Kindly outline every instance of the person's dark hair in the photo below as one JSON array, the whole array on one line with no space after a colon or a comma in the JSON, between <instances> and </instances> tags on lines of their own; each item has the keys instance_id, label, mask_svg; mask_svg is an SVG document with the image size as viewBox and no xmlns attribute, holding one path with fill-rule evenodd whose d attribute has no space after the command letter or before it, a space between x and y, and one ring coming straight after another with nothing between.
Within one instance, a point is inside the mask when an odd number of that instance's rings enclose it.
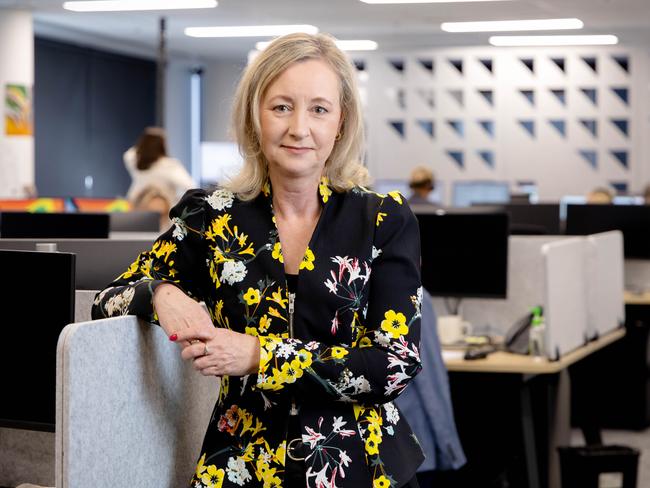
<instances>
[{"instance_id":1,"label":"person's dark hair","mask_svg":"<svg viewBox=\"0 0 650 488\"><path fill-rule=\"evenodd\" d=\"M167 156L167 152L165 135L162 129L154 127L147 127L139 138L135 146L136 152L136 167L140 170L146 170L150 168L155 161L162 157Z\"/></svg>"}]
</instances>

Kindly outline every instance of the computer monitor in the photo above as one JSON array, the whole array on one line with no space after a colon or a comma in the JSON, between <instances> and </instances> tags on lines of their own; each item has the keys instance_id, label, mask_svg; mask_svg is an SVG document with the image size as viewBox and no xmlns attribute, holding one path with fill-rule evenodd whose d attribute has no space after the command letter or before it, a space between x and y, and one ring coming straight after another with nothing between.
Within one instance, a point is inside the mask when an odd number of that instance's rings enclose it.
<instances>
[{"instance_id":1,"label":"computer monitor","mask_svg":"<svg viewBox=\"0 0 650 488\"><path fill-rule=\"evenodd\" d=\"M36 213L61 212L66 211L67 199L59 198L45 198L19 199L0 199L0 211L16 211Z\"/></svg>"},{"instance_id":2,"label":"computer monitor","mask_svg":"<svg viewBox=\"0 0 650 488\"><path fill-rule=\"evenodd\" d=\"M560 203L519 204L510 204L495 206L491 205L485 206L496 211L502 211L508 213L509 217L511 235L557 235L561 234L560 210Z\"/></svg>"},{"instance_id":3,"label":"computer monitor","mask_svg":"<svg viewBox=\"0 0 650 488\"><path fill-rule=\"evenodd\" d=\"M0 268L10 281L0 295L2 314L2 339L4 346L0 355L0 370L2 374L2 400L0 404L0 426L37 430L54 431L55 416L56 366L56 352L59 333L68 324L74 322L75 278L75 254L68 253L0 250Z\"/></svg>"},{"instance_id":4,"label":"computer monitor","mask_svg":"<svg viewBox=\"0 0 650 488\"><path fill-rule=\"evenodd\" d=\"M415 212L419 222L420 231L422 263L421 272L423 286L432 296L453 297L499 298L507 298L508 239L508 215L504 213L482 212L468 212L433 210L429 212L419 206Z\"/></svg>"},{"instance_id":5,"label":"computer monitor","mask_svg":"<svg viewBox=\"0 0 650 488\"><path fill-rule=\"evenodd\" d=\"M650 259L650 206L644 205L629 205L589 204L585 205L567 205L566 235L586 235L613 230L619 230L623 233L624 241L624 254L626 258Z\"/></svg>"},{"instance_id":6,"label":"computer monitor","mask_svg":"<svg viewBox=\"0 0 650 488\"><path fill-rule=\"evenodd\" d=\"M454 181L452 188L452 206L457 207L468 207L474 204L488 203L497 204L509 203L510 199L509 183L504 181Z\"/></svg>"},{"instance_id":7,"label":"computer monitor","mask_svg":"<svg viewBox=\"0 0 650 488\"><path fill-rule=\"evenodd\" d=\"M109 233L109 214L81 213L39 213L17 212L0 212L0 237L5 238L107 238Z\"/></svg>"}]
</instances>

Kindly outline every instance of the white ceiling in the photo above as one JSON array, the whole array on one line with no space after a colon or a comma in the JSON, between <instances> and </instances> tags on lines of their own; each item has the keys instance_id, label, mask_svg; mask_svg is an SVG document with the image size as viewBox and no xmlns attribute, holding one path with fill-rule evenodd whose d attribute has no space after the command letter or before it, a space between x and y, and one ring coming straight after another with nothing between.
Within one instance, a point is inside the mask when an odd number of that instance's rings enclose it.
<instances>
[{"instance_id":1,"label":"white ceiling","mask_svg":"<svg viewBox=\"0 0 650 488\"><path fill-rule=\"evenodd\" d=\"M650 43L650 0L514 0L510 1L450 4L372 5L353 0L220 0L217 9L111 13L76 13L62 10L62 0L0 0L0 8L33 10L37 34L147 55L155 56L158 39L158 19L163 15L167 20L167 45L171 55L208 59L245 59L247 53L260 38L228 39L197 39L184 36L183 29L189 26L283 24L311 24L342 39L371 39L377 41L382 49L419 48L444 45L479 45L487 43L488 34L447 34L440 30L440 23L448 21L495 20L577 17L584 21L585 27L580 33L609 33L618 35L622 43Z\"/></svg>"}]
</instances>

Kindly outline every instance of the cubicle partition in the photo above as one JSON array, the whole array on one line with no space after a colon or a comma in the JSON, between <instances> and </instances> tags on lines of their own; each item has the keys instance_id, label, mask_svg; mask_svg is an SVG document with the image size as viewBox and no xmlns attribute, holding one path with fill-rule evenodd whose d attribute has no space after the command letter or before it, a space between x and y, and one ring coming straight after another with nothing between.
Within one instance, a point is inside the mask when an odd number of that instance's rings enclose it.
<instances>
[{"instance_id":1,"label":"cubicle partition","mask_svg":"<svg viewBox=\"0 0 650 488\"><path fill-rule=\"evenodd\" d=\"M132 315L96 321L69 324L60 335L57 351L57 415L55 472L56 488L73 488L89 486L106 486L140 488L150 487L173 488L187 486L195 468L203 436L218 394L219 384L215 377L203 377L194 370L191 363L182 362L177 345L170 342L160 328L140 321Z\"/></svg>"}]
</instances>

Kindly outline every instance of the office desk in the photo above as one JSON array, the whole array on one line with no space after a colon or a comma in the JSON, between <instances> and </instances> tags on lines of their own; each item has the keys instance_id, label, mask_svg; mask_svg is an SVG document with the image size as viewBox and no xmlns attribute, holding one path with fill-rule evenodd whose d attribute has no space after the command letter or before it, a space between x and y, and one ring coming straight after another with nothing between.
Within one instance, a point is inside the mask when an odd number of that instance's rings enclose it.
<instances>
[{"instance_id":1,"label":"office desk","mask_svg":"<svg viewBox=\"0 0 650 488\"><path fill-rule=\"evenodd\" d=\"M650 305L650 291L645 291L641 293L637 293L625 290L624 295L624 300L626 305Z\"/></svg>"},{"instance_id":2,"label":"office desk","mask_svg":"<svg viewBox=\"0 0 650 488\"><path fill-rule=\"evenodd\" d=\"M499 383L502 387L501 392L507 392L509 402L519 400L518 410L502 401L497 409L509 409L509 413L501 416L511 423L515 410L521 414L521 424L517 426L521 433L524 448L525 480L529 488L560 488L559 458L556 447L570 444L570 386L567 368L597 351L621 339L625 334L625 329L619 328L564 356L559 361L549 361L543 358L536 358L503 352L494 352L484 359L467 361L462 359L445 359L452 385L452 393L456 392L458 396L454 401L454 409L462 412L461 417L457 419L462 443L464 430L473 445L468 451L468 462L472 464L472 447L477 447L476 455L481 457L491 454L486 452L493 443L482 437L476 426L480 428L483 421L475 419L488 404L500 399L497 393L483 391L475 397L467 396L462 391L464 384L474 389L485 383L487 389ZM507 428L497 425L492 435L508 437ZM487 414L487 420L497 424L501 423ZM464 429L462 423L466 420L473 426ZM462 404L455 403L459 399Z\"/></svg>"}]
</instances>

